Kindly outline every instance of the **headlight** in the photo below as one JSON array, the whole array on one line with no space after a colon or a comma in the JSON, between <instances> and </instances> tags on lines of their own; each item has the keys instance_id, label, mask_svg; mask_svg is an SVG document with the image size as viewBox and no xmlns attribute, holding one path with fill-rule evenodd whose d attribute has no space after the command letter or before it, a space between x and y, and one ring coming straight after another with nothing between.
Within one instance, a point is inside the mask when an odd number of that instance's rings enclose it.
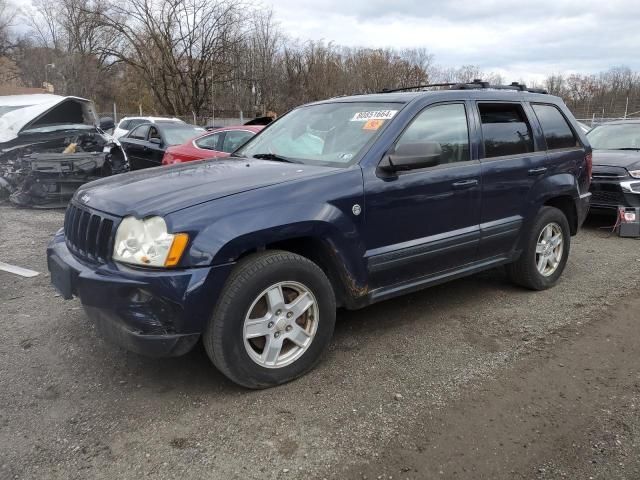
<instances>
[{"instance_id":1,"label":"headlight","mask_svg":"<svg viewBox=\"0 0 640 480\"><path fill-rule=\"evenodd\" d=\"M184 233L171 234L167 232L166 222L160 217L151 217L141 220L129 215L123 219L117 230L113 254L113 260L120 262L136 265L158 267L169 267L177 265L188 242L188 235Z\"/></svg>"},{"instance_id":2,"label":"headlight","mask_svg":"<svg viewBox=\"0 0 640 480\"><path fill-rule=\"evenodd\" d=\"M632 177L636 178L640 178L640 170L632 170L634 171L629 171L629 173Z\"/></svg>"}]
</instances>

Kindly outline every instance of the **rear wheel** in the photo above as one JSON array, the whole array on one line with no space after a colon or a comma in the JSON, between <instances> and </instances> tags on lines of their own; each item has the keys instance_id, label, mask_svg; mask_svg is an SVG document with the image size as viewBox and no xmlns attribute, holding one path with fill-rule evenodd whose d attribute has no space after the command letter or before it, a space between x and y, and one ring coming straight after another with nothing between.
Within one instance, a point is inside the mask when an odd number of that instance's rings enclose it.
<instances>
[{"instance_id":1,"label":"rear wheel","mask_svg":"<svg viewBox=\"0 0 640 480\"><path fill-rule=\"evenodd\" d=\"M517 284L533 290L541 290L549 288L555 285L560 277L566 265L570 248L570 231L567 219L562 211L554 207L545 206L541 209L536 218L533 225L526 235L525 247L519 259L515 262L507 266L507 272L511 280Z\"/></svg>"},{"instance_id":2,"label":"rear wheel","mask_svg":"<svg viewBox=\"0 0 640 480\"><path fill-rule=\"evenodd\" d=\"M287 382L305 373L315 366L330 341L334 329L336 309L334 294L330 283L323 271L316 264L301 256L281 250L252 255L240 262L229 278L203 337L205 348L209 356L218 369L234 382L249 388L263 388Z\"/></svg>"}]
</instances>

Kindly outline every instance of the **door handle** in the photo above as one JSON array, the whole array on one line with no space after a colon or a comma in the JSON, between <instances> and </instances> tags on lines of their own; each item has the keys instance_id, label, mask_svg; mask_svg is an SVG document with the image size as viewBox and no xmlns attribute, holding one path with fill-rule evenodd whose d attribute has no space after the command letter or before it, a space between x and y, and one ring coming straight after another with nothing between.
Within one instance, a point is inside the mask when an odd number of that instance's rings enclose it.
<instances>
[{"instance_id":1,"label":"door handle","mask_svg":"<svg viewBox=\"0 0 640 480\"><path fill-rule=\"evenodd\" d=\"M454 189L465 189L474 187L478 185L478 180L476 179L467 179L469 180L464 180L456 182L455 181L452 185Z\"/></svg>"},{"instance_id":2,"label":"door handle","mask_svg":"<svg viewBox=\"0 0 640 480\"><path fill-rule=\"evenodd\" d=\"M538 168L528 169L528 175L532 176L545 174L544 173L548 170L547 169L546 167L542 167Z\"/></svg>"}]
</instances>

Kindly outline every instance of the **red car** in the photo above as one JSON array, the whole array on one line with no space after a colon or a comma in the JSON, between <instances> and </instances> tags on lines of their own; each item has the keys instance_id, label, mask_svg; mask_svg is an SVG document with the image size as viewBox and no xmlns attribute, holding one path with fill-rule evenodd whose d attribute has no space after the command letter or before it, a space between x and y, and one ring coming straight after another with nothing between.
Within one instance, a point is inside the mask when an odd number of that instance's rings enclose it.
<instances>
[{"instance_id":1,"label":"red car","mask_svg":"<svg viewBox=\"0 0 640 480\"><path fill-rule=\"evenodd\" d=\"M172 146L167 148L162 161L162 165L168 165L196 160L206 159L216 157L226 157L242 145L262 129L265 126L250 126L238 126L226 127L214 130L179 145Z\"/></svg>"}]
</instances>

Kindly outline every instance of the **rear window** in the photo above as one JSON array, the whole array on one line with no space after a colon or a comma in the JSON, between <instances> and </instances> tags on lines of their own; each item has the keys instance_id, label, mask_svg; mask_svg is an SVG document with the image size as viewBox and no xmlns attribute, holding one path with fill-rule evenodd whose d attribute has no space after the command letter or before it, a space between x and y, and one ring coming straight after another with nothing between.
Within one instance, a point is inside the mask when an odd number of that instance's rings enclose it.
<instances>
[{"instance_id":1,"label":"rear window","mask_svg":"<svg viewBox=\"0 0 640 480\"><path fill-rule=\"evenodd\" d=\"M534 144L530 126L527 120L521 104L499 103L495 104L485 103L478 104L481 119L484 144L485 158L489 158L530 153L534 151Z\"/></svg>"},{"instance_id":2,"label":"rear window","mask_svg":"<svg viewBox=\"0 0 640 480\"><path fill-rule=\"evenodd\" d=\"M548 150L572 148L578 146L578 142L571 128L562 114L554 105L533 104L532 106L541 125L547 145Z\"/></svg>"}]
</instances>

